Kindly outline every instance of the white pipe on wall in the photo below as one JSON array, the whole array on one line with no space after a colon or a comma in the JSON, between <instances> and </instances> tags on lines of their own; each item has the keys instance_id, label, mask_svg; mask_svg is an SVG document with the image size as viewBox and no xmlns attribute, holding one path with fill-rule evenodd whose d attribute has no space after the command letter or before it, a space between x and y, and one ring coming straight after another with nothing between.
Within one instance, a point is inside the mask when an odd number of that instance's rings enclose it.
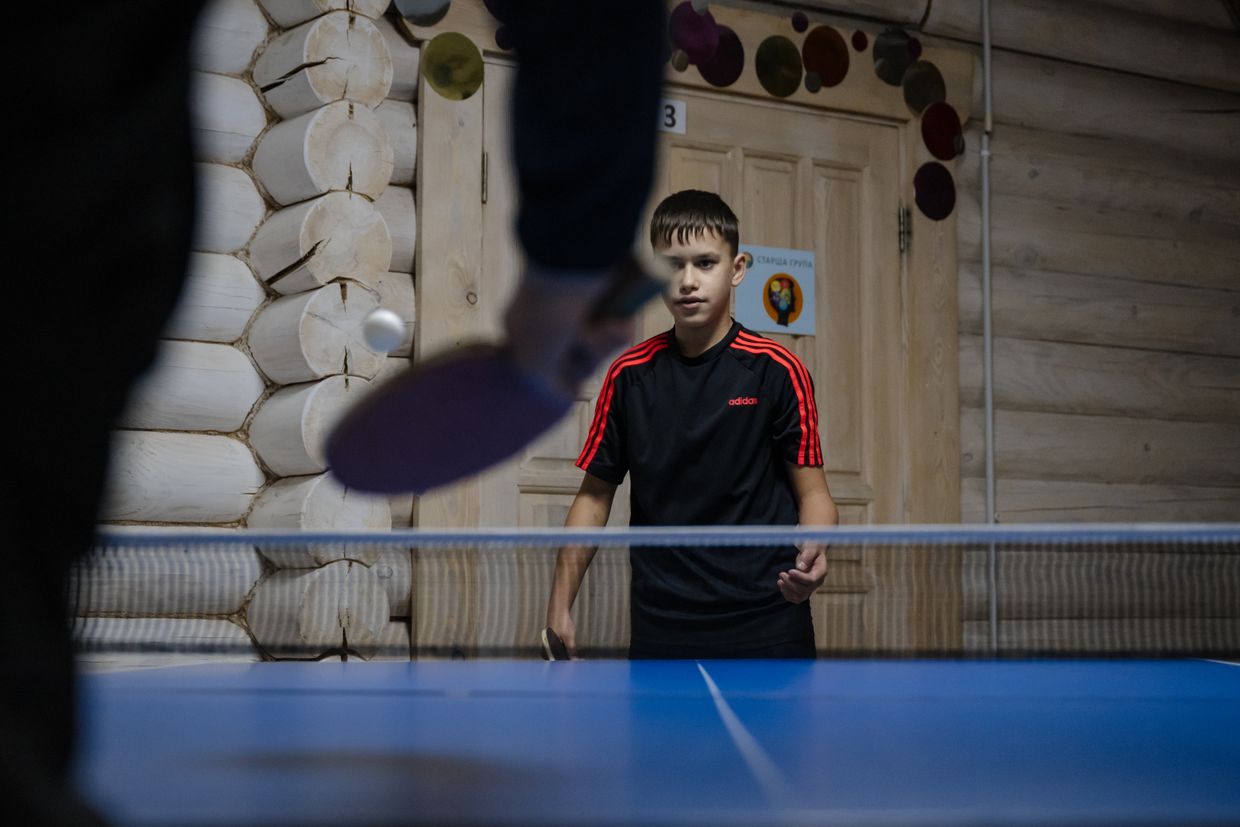
<instances>
[{"instance_id":1,"label":"white pipe on wall","mask_svg":"<svg viewBox=\"0 0 1240 827\"><path fill-rule=\"evenodd\" d=\"M984 125L981 139L980 159L981 171L982 294L983 304L983 362L986 496L986 521L987 525L996 523L995 468L995 439L993 393L993 345L991 285L990 188L990 139L993 128L990 0L981 0L983 59ZM998 604L997 551L993 541L988 548L988 582L989 642L992 653L998 650Z\"/></svg>"}]
</instances>

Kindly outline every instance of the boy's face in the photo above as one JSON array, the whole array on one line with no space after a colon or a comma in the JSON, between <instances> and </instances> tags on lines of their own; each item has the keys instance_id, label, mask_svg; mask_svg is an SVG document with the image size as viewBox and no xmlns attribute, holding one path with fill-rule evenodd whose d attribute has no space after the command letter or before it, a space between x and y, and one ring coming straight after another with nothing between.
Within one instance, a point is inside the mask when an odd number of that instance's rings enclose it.
<instances>
[{"instance_id":1,"label":"boy's face","mask_svg":"<svg viewBox=\"0 0 1240 827\"><path fill-rule=\"evenodd\" d=\"M673 273L663 297L672 314L678 329L711 328L730 318L732 289L741 283L745 274L744 256L734 254L725 240L712 232L708 231L694 236L690 236L682 243L673 235L670 243L657 245L654 252L666 258Z\"/></svg>"}]
</instances>

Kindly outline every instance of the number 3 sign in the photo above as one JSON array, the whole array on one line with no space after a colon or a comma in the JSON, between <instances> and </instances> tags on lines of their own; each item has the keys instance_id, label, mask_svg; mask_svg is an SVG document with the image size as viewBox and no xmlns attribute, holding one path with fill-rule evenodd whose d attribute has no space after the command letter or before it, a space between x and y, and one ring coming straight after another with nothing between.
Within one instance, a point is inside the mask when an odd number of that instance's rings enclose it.
<instances>
[{"instance_id":1,"label":"number 3 sign","mask_svg":"<svg viewBox=\"0 0 1240 827\"><path fill-rule=\"evenodd\" d=\"M660 102L659 127L661 131L678 134L685 134L686 106L684 101L665 99Z\"/></svg>"}]
</instances>

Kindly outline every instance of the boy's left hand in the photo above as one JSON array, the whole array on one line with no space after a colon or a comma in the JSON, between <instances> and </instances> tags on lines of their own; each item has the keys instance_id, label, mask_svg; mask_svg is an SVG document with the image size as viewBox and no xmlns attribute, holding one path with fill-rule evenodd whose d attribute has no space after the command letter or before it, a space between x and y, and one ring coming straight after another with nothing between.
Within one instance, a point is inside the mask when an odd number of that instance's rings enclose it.
<instances>
[{"instance_id":1,"label":"boy's left hand","mask_svg":"<svg viewBox=\"0 0 1240 827\"><path fill-rule=\"evenodd\" d=\"M796 567L779 574L778 586L785 599L792 603L801 603L810 597L824 582L827 572L827 547L819 545L807 545L798 552Z\"/></svg>"}]
</instances>

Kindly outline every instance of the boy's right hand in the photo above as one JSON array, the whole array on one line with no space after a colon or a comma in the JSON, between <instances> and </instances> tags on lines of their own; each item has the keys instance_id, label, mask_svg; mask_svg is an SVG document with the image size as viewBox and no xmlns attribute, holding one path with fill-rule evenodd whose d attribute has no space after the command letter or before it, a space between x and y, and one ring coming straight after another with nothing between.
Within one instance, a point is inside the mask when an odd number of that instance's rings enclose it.
<instances>
[{"instance_id":1,"label":"boy's right hand","mask_svg":"<svg viewBox=\"0 0 1240 827\"><path fill-rule=\"evenodd\" d=\"M565 645L573 659L577 658L575 638L575 625L570 612L549 612L547 618L547 625L558 635Z\"/></svg>"}]
</instances>

